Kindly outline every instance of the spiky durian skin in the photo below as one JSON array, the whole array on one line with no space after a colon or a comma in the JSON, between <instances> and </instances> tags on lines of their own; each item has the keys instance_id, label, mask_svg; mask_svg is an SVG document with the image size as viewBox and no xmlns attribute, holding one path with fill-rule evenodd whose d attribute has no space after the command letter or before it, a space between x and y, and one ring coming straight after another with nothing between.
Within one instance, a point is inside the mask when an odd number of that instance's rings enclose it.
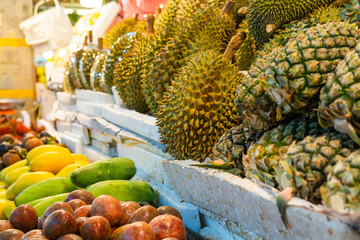
<instances>
[{"instance_id":1,"label":"spiky durian skin","mask_svg":"<svg viewBox=\"0 0 360 240\"><path fill-rule=\"evenodd\" d=\"M334 126L338 130L336 121L344 121L344 123L353 127L355 131L353 134L360 133L360 126L359 122L360 116L359 112L360 106L360 63L360 45L358 44L354 51L348 53L345 59L337 66L335 73L335 77L329 80L321 91L319 109L319 122L324 126ZM355 136L352 136L356 142Z\"/></svg>"},{"instance_id":2,"label":"spiky durian skin","mask_svg":"<svg viewBox=\"0 0 360 240\"><path fill-rule=\"evenodd\" d=\"M105 62L103 66L103 78L102 82L104 83L104 90L108 93L112 93L111 89L114 84L114 76L115 64L119 61L121 61L122 56L127 53L128 50L131 49L135 36L139 35L141 33L131 33L133 34L128 34L124 35L117 40L113 45L107 54Z\"/></svg>"},{"instance_id":3,"label":"spiky durian skin","mask_svg":"<svg viewBox=\"0 0 360 240\"><path fill-rule=\"evenodd\" d=\"M240 70L244 71L249 70L249 69L255 58L256 54L256 43L254 39L249 35L248 29L248 25L246 21L243 21L239 27L241 29L238 31L243 31L247 33L247 37L235 54L235 60L237 65L239 66Z\"/></svg>"},{"instance_id":4,"label":"spiky durian skin","mask_svg":"<svg viewBox=\"0 0 360 240\"><path fill-rule=\"evenodd\" d=\"M91 69L96 57L97 56L99 52L94 48L90 47L83 52L83 55L80 61L79 62L79 74L82 85L85 89L91 89L90 74Z\"/></svg>"},{"instance_id":5,"label":"spiky durian skin","mask_svg":"<svg viewBox=\"0 0 360 240\"><path fill-rule=\"evenodd\" d=\"M171 84L172 78L185 63L185 58L200 50L203 51L210 49L215 49L219 51L224 51L230 39L236 32L235 23L231 16L226 14L222 14L220 9L209 7L198 10L197 14L193 15L193 17L182 22L172 28L176 30L174 36L159 52L155 58L148 72L143 75L142 81L145 97L152 113L156 113L157 106L162 99L167 87Z\"/></svg>"},{"instance_id":6,"label":"spiky durian skin","mask_svg":"<svg viewBox=\"0 0 360 240\"><path fill-rule=\"evenodd\" d=\"M64 88L65 91L71 93L72 95L75 91L75 87L72 81L70 80L73 78L72 73L69 68L69 62L67 62L65 66L64 78L63 82Z\"/></svg>"},{"instance_id":7,"label":"spiky durian skin","mask_svg":"<svg viewBox=\"0 0 360 240\"><path fill-rule=\"evenodd\" d=\"M255 41L260 44L264 43L268 38L268 33L266 33L266 26L269 24L273 24L277 26L288 22L294 20L300 19L304 17L316 9L329 3L334 0L301 0L297 1L291 0L250 0L249 11L247 15L247 19L249 24L249 30L250 34L254 37Z\"/></svg>"},{"instance_id":8,"label":"spiky durian skin","mask_svg":"<svg viewBox=\"0 0 360 240\"><path fill-rule=\"evenodd\" d=\"M127 18L114 26L112 29L105 34L103 42L104 42L104 47L108 49L110 49L112 46L117 40L119 38L125 34L135 31L140 31L144 32L146 29L146 21L144 20L137 20L133 18Z\"/></svg>"},{"instance_id":9,"label":"spiky durian skin","mask_svg":"<svg viewBox=\"0 0 360 240\"><path fill-rule=\"evenodd\" d=\"M161 135L161 140L166 146L167 151L176 159L192 159L198 161L202 161L211 151L214 144L226 130L238 123L238 120L233 102L235 98L235 87L241 80L237 73L238 69L216 51L210 50L195 54L189 58L186 64L175 77L173 84L168 90L159 108L157 124Z\"/></svg>"},{"instance_id":10,"label":"spiky durian skin","mask_svg":"<svg viewBox=\"0 0 360 240\"><path fill-rule=\"evenodd\" d=\"M322 199L322 203L326 206L339 211L356 212L360 211L360 193L359 195L360 187L360 150L356 150L349 155L344 161L338 161L329 171L327 178L327 182L320 190Z\"/></svg>"},{"instance_id":11,"label":"spiky durian skin","mask_svg":"<svg viewBox=\"0 0 360 240\"><path fill-rule=\"evenodd\" d=\"M315 136L307 136L302 141L293 143L281 160L276 168L276 173L275 178L278 184L279 189L282 190L290 186L296 190L296 195L302 198L315 203L321 203L321 196L320 189L326 181L326 177L329 173L331 166L343 161L356 149L354 142L345 135L347 134L340 134L332 131L317 137Z\"/></svg>"},{"instance_id":12,"label":"spiky durian skin","mask_svg":"<svg viewBox=\"0 0 360 240\"><path fill-rule=\"evenodd\" d=\"M246 78L238 89L238 95L237 104L240 114L245 118L254 118L261 119L263 125L273 125L278 121L284 118L290 113L303 111L308 108L311 108L319 94L321 88L326 82L329 77L333 75L333 71L349 50L353 48L359 35L359 31L355 25L341 22L333 23L321 24L307 29L303 32L299 31L295 39L288 41L284 47L279 47L275 49L269 54L263 57L259 60L262 65L262 70L258 76ZM250 70L250 74L257 71Z\"/></svg>"},{"instance_id":13,"label":"spiky durian skin","mask_svg":"<svg viewBox=\"0 0 360 240\"><path fill-rule=\"evenodd\" d=\"M155 21L154 26L156 32L160 32L163 31L168 28L168 25L172 23L174 20L176 16L177 10L178 12L178 7L181 1L182 0L168 0L165 6L165 7L160 15L156 17Z\"/></svg>"},{"instance_id":14,"label":"spiky durian skin","mask_svg":"<svg viewBox=\"0 0 360 240\"><path fill-rule=\"evenodd\" d=\"M73 83L74 87L79 89L83 88L82 84L81 83L79 72L79 67L80 59L81 59L84 52L84 51L83 47L72 54L69 61L69 67L70 81Z\"/></svg>"},{"instance_id":15,"label":"spiky durian skin","mask_svg":"<svg viewBox=\"0 0 360 240\"><path fill-rule=\"evenodd\" d=\"M128 52L122 56L122 61L118 62L116 65L114 73L115 84L121 98L123 102L129 109L133 109L141 113L148 113L149 109L146 104L141 85L139 77L143 60L141 55L142 51L146 51L149 47L149 42L153 36L143 36L136 41Z\"/></svg>"},{"instance_id":16,"label":"spiky durian skin","mask_svg":"<svg viewBox=\"0 0 360 240\"><path fill-rule=\"evenodd\" d=\"M96 58L91 69L90 75L90 79L91 85L92 90L97 91L104 92L103 85L102 80L101 82L102 76L102 72L103 66L105 63L105 61L107 54L108 53L104 51L100 53Z\"/></svg>"}]
</instances>

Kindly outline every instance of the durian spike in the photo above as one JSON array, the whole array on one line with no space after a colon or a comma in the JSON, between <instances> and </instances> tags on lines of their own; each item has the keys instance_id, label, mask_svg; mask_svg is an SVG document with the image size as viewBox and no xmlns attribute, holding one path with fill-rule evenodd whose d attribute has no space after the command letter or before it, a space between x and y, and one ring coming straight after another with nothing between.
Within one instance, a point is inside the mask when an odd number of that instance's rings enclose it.
<instances>
[{"instance_id":1,"label":"durian spike","mask_svg":"<svg viewBox=\"0 0 360 240\"><path fill-rule=\"evenodd\" d=\"M98 49L100 52L103 48L103 38L101 37L99 38L98 39Z\"/></svg>"},{"instance_id":2,"label":"durian spike","mask_svg":"<svg viewBox=\"0 0 360 240\"><path fill-rule=\"evenodd\" d=\"M242 31L242 32L237 33L235 36L233 36L228 45L224 53L223 57L228 60L231 61L232 58L235 53L240 47L246 38L247 37L246 33Z\"/></svg>"},{"instance_id":3,"label":"durian spike","mask_svg":"<svg viewBox=\"0 0 360 240\"><path fill-rule=\"evenodd\" d=\"M150 14L147 17L147 33L150 34L154 34L154 15Z\"/></svg>"},{"instance_id":4,"label":"durian spike","mask_svg":"<svg viewBox=\"0 0 360 240\"><path fill-rule=\"evenodd\" d=\"M88 36L85 36L85 37L84 41L83 46L87 46L88 44Z\"/></svg>"},{"instance_id":5,"label":"durian spike","mask_svg":"<svg viewBox=\"0 0 360 240\"><path fill-rule=\"evenodd\" d=\"M224 14L226 14L230 15L232 11L234 6L235 6L235 2L234 2L230 0L230 1L227 2L222 10L223 15Z\"/></svg>"},{"instance_id":6,"label":"durian spike","mask_svg":"<svg viewBox=\"0 0 360 240\"><path fill-rule=\"evenodd\" d=\"M242 7L239 9L237 13L239 17L244 18L245 18L248 12L249 8L250 7L244 7L246 6Z\"/></svg>"},{"instance_id":7,"label":"durian spike","mask_svg":"<svg viewBox=\"0 0 360 240\"><path fill-rule=\"evenodd\" d=\"M137 22L138 20L139 13L136 13L134 17L134 18Z\"/></svg>"},{"instance_id":8,"label":"durian spike","mask_svg":"<svg viewBox=\"0 0 360 240\"><path fill-rule=\"evenodd\" d=\"M93 37L91 29L88 34L89 38L89 43L92 43L93 41Z\"/></svg>"},{"instance_id":9,"label":"durian spike","mask_svg":"<svg viewBox=\"0 0 360 240\"><path fill-rule=\"evenodd\" d=\"M331 3L331 5L336 6L341 6L345 4L346 3L350 2L350 0L335 0L335 1Z\"/></svg>"}]
</instances>

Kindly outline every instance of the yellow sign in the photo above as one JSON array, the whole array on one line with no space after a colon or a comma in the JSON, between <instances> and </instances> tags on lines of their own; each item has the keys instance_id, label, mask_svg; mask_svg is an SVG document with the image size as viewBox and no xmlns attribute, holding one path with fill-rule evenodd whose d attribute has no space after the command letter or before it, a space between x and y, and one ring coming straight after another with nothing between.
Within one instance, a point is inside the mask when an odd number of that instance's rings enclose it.
<instances>
[{"instance_id":1,"label":"yellow sign","mask_svg":"<svg viewBox=\"0 0 360 240\"><path fill-rule=\"evenodd\" d=\"M0 99L3 98L35 98L35 91L31 89L0 89Z\"/></svg>"},{"instance_id":2,"label":"yellow sign","mask_svg":"<svg viewBox=\"0 0 360 240\"><path fill-rule=\"evenodd\" d=\"M27 47L29 46L26 42L24 38L0 38L0 46L17 47Z\"/></svg>"}]
</instances>

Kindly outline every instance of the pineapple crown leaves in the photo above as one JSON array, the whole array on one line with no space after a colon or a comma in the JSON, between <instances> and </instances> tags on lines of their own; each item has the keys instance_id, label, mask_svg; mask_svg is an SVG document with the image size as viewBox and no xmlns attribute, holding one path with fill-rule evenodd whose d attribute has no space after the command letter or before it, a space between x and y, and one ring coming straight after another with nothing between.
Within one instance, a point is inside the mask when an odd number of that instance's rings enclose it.
<instances>
[{"instance_id":1,"label":"pineapple crown leaves","mask_svg":"<svg viewBox=\"0 0 360 240\"><path fill-rule=\"evenodd\" d=\"M350 4L346 4L345 3L344 8L341 9L340 15L341 19L348 20L352 23L356 22L359 23L360 23L360 1L358 0L352 0L352 3Z\"/></svg>"}]
</instances>

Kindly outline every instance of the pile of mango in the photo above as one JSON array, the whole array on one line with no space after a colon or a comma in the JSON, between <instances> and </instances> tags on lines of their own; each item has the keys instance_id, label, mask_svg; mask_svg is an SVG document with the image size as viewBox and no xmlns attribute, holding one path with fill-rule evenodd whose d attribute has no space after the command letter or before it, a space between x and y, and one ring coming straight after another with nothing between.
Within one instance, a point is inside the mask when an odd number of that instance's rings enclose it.
<instances>
[{"instance_id":1,"label":"pile of mango","mask_svg":"<svg viewBox=\"0 0 360 240\"><path fill-rule=\"evenodd\" d=\"M122 201L152 202L155 196L154 191L147 183L140 181L129 181L136 173L135 163L129 159L123 158L113 158L97 162L90 163L84 155L71 153L69 149L56 145L41 145L28 152L25 159L17 162L5 168L0 171L0 219L8 219L12 211L18 206L24 204L28 204L32 206L36 209L38 215L42 216L46 209L55 202L64 201L67 195L72 191L85 189L97 197L101 195L110 195Z\"/></svg>"}]
</instances>

